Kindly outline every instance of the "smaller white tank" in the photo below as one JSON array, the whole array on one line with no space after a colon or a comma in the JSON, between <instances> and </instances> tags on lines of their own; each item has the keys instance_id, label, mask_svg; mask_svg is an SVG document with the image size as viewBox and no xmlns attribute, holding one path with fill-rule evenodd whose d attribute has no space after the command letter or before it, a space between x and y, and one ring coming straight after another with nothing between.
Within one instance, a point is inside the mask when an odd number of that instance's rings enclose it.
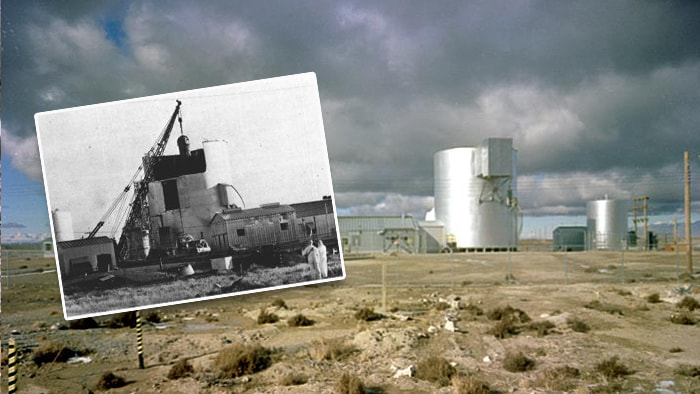
<instances>
[{"instance_id":1,"label":"smaller white tank","mask_svg":"<svg viewBox=\"0 0 700 394\"><path fill-rule=\"evenodd\" d=\"M629 200L605 200L588 201L587 206L588 249L620 250L626 247L625 243L628 235L628 213L630 205Z\"/></svg>"},{"instance_id":2,"label":"smaller white tank","mask_svg":"<svg viewBox=\"0 0 700 394\"><path fill-rule=\"evenodd\" d=\"M57 242L67 241L75 239L73 228L72 216L69 211L60 211L59 209L55 209L52 213L53 222L56 241Z\"/></svg>"}]
</instances>

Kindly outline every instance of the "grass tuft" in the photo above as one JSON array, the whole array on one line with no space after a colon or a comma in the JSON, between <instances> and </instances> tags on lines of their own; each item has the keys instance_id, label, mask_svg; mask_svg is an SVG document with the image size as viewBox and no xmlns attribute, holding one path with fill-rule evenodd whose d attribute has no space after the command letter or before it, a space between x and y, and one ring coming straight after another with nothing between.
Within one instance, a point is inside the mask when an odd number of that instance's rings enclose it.
<instances>
[{"instance_id":1,"label":"grass tuft","mask_svg":"<svg viewBox=\"0 0 700 394\"><path fill-rule=\"evenodd\" d=\"M308 382L308 378L306 375L298 373L289 373L280 380L280 384L284 386L289 386L300 385L304 384Z\"/></svg>"},{"instance_id":2,"label":"grass tuft","mask_svg":"<svg viewBox=\"0 0 700 394\"><path fill-rule=\"evenodd\" d=\"M534 360L527 357L520 352L516 353L507 353L504 357L502 364L504 369L510 372L523 372L528 371L534 368L535 364Z\"/></svg>"},{"instance_id":3,"label":"grass tuft","mask_svg":"<svg viewBox=\"0 0 700 394\"><path fill-rule=\"evenodd\" d=\"M107 324L108 328L112 328L114 329L128 327L132 328L136 327L136 313L132 311L133 312L127 312L114 316L109 320Z\"/></svg>"},{"instance_id":4,"label":"grass tuft","mask_svg":"<svg viewBox=\"0 0 700 394\"><path fill-rule=\"evenodd\" d=\"M619 360L618 356L614 356L608 359L603 360L596 364L595 369L596 371L608 379L613 379L621 377L632 374L631 370Z\"/></svg>"},{"instance_id":5,"label":"grass tuft","mask_svg":"<svg viewBox=\"0 0 700 394\"><path fill-rule=\"evenodd\" d=\"M309 353L312 358L317 361L338 361L343 359L354 353L357 350L355 346L346 343L342 338L334 339L329 339L322 338L322 339L313 341L312 346L309 350Z\"/></svg>"},{"instance_id":6,"label":"grass tuft","mask_svg":"<svg viewBox=\"0 0 700 394\"><path fill-rule=\"evenodd\" d=\"M451 378L456 374L456 370L444 357L434 356L423 360L416 365L416 377L419 379L428 381L439 384L441 387L450 384Z\"/></svg>"},{"instance_id":7,"label":"grass tuft","mask_svg":"<svg viewBox=\"0 0 700 394\"><path fill-rule=\"evenodd\" d=\"M59 362L65 362L70 358L76 356L81 356L89 353L89 351L72 349L57 342L49 341L43 343L35 349L32 354L32 361L39 367L46 363Z\"/></svg>"},{"instance_id":8,"label":"grass tuft","mask_svg":"<svg viewBox=\"0 0 700 394\"><path fill-rule=\"evenodd\" d=\"M568 325L574 332L586 333L590 331L590 328L586 322L580 319L576 318L570 318L566 320Z\"/></svg>"},{"instance_id":9,"label":"grass tuft","mask_svg":"<svg viewBox=\"0 0 700 394\"><path fill-rule=\"evenodd\" d=\"M483 381L472 376L465 377L460 377L453 379L453 386L457 394L490 394L495 393L486 382Z\"/></svg>"},{"instance_id":10,"label":"grass tuft","mask_svg":"<svg viewBox=\"0 0 700 394\"><path fill-rule=\"evenodd\" d=\"M603 303L598 300L594 300L584 305L585 308L599 311L615 315L624 315L621 309L615 306Z\"/></svg>"},{"instance_id":11,"label":"grass tuft","mask_svg":"<svg viewBox=\"0 0 700 394\"><path fill-rule=\"evenodd\" d=\"M690 314L686 312L682 312L677 314L675 313L670 315L670 321L675 324L686 325L694 325L697 323L696 322Z\"/></svg>"},{"instance_id":12,"label":"grass tuft","mask_svg":"<svg viewBox=\"0 0 700 394\"><path fill-rule=\"evenodd\" d=\"M98 390L109 390L109 389L122 387L126 385L126 381L123 377L116 375L109 371L102 374L99 379L96 386Z\"/></svg>"},{"instance_id":13,"label":"grass tuft","mask_svg":"<svg viewBox=\"0 0 700 394\"><path fill-rule=\"evenodd\" d=\"M195 371L192 366L187 360L183 359L174 364L171 368L168 373L167 378L171 380L175 380L189 376Z\"/></svg>"},{"instance_id":14,"label":"grass tuft","mask_svg":"<svg viewBox=\"0 0 700 394\"><path fill-rule=\"evenodd\" d=\"M364 394L366 391L364 384L358 376L345 372L341 376L336 382L334 386L334 390L336 394Z\"/></svg>"},{"instance_id":15,"label":"grass tuft","mask_svg":"<svg viewBox=\"0 0 700 394\"><path fill-rule=\"evenodd\" d=\"M310 326L314 324L314 321L308 318L302 314L297 314L287 320L288 325L292 327L297 327Z\"/></svg>"},{"instance_id":16,"label":"grass tuft","mask_svg":"<svg viewBox=\"0 0 700 394\"><path fill-rule=\"evenodd\" d=\"M508 305L504 307L499 307L489 311L487 314L488 320L498 320L509 319L514 322L521 323L525 323L531 321L531 318L527 314L527 313L520 309L511 307L512 306Z\"/></svg>"},{"instance_id":17,"label":"grass tuft","mask_svg":"<svg viewBox=\"0 0 700 394\"><path fill-rule=\"evenodd\" d=\"M659 303L661 302L659 293L652 293L646 297L646 301L653 304L655 303Z\"/></svg>"},{"instance_id":18,"label":"grass tuft","mask_svg":"<svg viewBox=\"0 0 700 394\"><path fill-rule=\"evenodd\" d=\"M271 306L285 309L289 309L288 308L285 301L281 298L277 298L272 301Z\"/></svg>"},{"instance_id":19,"label":"grass tuft","mask_svg":"<svg viewBox=\"0 0 700 394\"><path fill-rule=\"evenodd\" d=\"M502 339L514 336L519 333L519 326L513 320L509 318L505 318L497 322L487 333L494 335L497 339Z\"/></svg>"},{"instance_id":20,"label":"grass tuft","mask_svg":"<svg viewBox=\"0 0 700 394\"><path fill-rule=\"evenodd\" d=\"M355 319L365 321L371 321L380 320L383 316L380 314L376 313L373 309L364 307L358 310L354 315Z\"/></svg>"},{"instance_id":21,"label":"grass tuft","mask_svg":"<svg viewBox=\"0 0 700 394\"><path fill-rule=\"evenodd\" d=\"M215 360L215 364L219 369L223 377L236 377L261 371L269 367L272 362L270 350L259 345L244 345L239 344L222 349Z\"/></svg>"},{"instance_id":22,"label":"grass tuft","mask_svg":"<svg viewBox=\"0 0 700 394\"><path fill-rule=\"evenodd\" d=\"M674 347L668 350L670 351L668 352L673 353L678 353L683 352L683 349L679 347Z\"/></svg>"},{"instance_id":23,"label":"grass tuft","mask_svg":"<svg viewBox=\"0 0 700 394\"><path fill-rule=\"evenodd\" d=\"M694 377L700 377L700 366L696 365L692 365L682 364L677 367L674 372L678 375L683 376L696 378Z\"/></svg>"},{"instance_id":24,"label":"grass tuft","mask_svg":"<svg viewBox=\"0 0 700 394\"><path fill-rule=\"evenodd\" d=\"M279 316L273 313L268 313L265 309L261 309L260 313L257 318L257 322L258 324L262 324L275 323L279 321Z\"/></svg>"},{"instance_id":25,"label":"grass tuft","mask_svg":"<svg viewBox=\"0 0 700 394\"><path fill-rule=\"evenodd\" d=\"M73 320L69 322L69 329L79 329L77 330L87 329L98 328L99 324L92 318L85 318L83 319Z\"/></svg>"},{"instance_id":26,"label":"grass tuft","mask_svg":"<svg viewBox=\"0 0 700 394\"><path fill-rule=\"evenodd\" d=\"M539 321L530 323L527 327L528 330L536 331L538 336L545 336L551 333L551 330L555 328L555 324L547 320Z\"/></svg>"},{"instance_id":27,"label":"grass tuft","mask_svg":"<svg viewBox=\"0 0 700 394\"><path fill-rule=\"evenodd\" d=\"M700 302L699 302L694 298L689 296L685 296L681 301L676 304L677 307L687 309L692 312L696 309L700 309Z\"/></svg>"}]
</instances>

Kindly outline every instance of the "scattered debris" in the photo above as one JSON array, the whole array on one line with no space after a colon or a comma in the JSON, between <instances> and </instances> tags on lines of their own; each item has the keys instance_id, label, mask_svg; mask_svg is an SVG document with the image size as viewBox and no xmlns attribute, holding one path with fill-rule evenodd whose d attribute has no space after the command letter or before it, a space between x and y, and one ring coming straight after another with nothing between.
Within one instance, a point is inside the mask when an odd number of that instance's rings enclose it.
<instances>
[{"instance_id":1,"label":"scattered debris","mask_svg":"<svg viewBox=\"0 0 700 394\"><path fill-rule=\"evenodd\" d=\"M85 364L93 361L93 358L88 356L75 356L70 358L65 362L69 364L81 363Z\"/></svg>"},{"instance_id":2,"label":"scattered debris","mask_svg":"<svg viewBox=\"0 0 700 394\"><path fill-rule=\"evenodd\" d=\"M412 377L414 376L416 371L416 367L414 365L410 365L407 367L403 369L399 369L398 367L392 365L391 369L394 373L393 377L395 378L408 377Z\"/></svg>"}]
</instances>

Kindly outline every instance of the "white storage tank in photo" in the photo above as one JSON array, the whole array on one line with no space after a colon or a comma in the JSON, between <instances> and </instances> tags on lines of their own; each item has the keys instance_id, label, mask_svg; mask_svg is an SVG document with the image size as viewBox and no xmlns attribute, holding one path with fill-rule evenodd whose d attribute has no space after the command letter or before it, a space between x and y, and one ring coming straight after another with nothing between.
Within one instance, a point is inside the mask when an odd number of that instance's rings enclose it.
<instances>
[{"instance_id":1,"label":"white storage tank in photo","mask_svg":"<svg viewBox=\"0 0 700 394\"><path fill-rule=\"evenodd\" d=\"M590 201L587 204L588 249L609 250L621 250L627 246L626 244L628 235L628 212L630 208L630 202L627 200L613 200L606 199L602 200Z\"/></svg>"},{"instance_id":2,"label":"white storage tank in photo","mask_svg":"<svg viewBox=\"0 0 700 394\"><path fill-rule=\"evenodd\" d=\"M69 211L60 211L59 209L55 209L52 213L54 229L56 238L56 242L59 242L73 240L76 238L73 230L73 226L72 217Z\"/></svg>"},{"instance_id":3,"label":"white storage tank in photo","mask_svg":"<svg viewBox=\"0 0 700 394\"><path fill-rule=\"evenodd\" d=\"M486 139L480 147L462 147L447 149L434 154L434 172L435 218L444 224L444 233L455 237L458 248L470 250L504 250L517 247L518 229L517 201L512 180L514 175L515 157L511 139Z\"/></svg>"}]
</instances>

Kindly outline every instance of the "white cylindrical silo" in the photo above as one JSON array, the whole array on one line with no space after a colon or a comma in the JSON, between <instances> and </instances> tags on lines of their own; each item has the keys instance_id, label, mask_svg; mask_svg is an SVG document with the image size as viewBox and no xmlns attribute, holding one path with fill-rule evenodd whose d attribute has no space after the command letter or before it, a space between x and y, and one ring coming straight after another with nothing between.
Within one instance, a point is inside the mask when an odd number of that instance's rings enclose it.
<instances>
[{"instance_id":1,"label":"white cylindrical silo","mask_svg":"<svg viewBox=\"0 0 700 394\"><path fill-rule=\"evenodd\" d=\"M478 176L479 157L478 148L466 147L459 147L440 151L434 154L434 173L435 217L445 225L445 233L455 236L458 248L481 250L500 250L517 247L517 217L515 208L510 204L513 199L503 195L502 190L494 186L498 183L501 187L510 185L510 178L491 179Z\"/></svg>"},{"instance_id":2,"label":"white cylindrical silo","mask_svg":"<svg viewBox=\"0 0 700 394\"><path fill-rule=\"evenodd\" d=\"M206 163L206 170L204 176L205 184L205 188L209 189L216 186L220 183L225 184L231 184L231 177L230 160L228 150L228 145L227 141L212 140L202 142Z\"/></svg>"},{"instance_id":3,"label":"white cylindrical silo","mask_svg":"<svg viewBox=\"0 0 700 394\"><path fill-rule=\"evenodd\" d=\"M73 230L73 226L72 217L69 211L60 211L59 209L55 209L52 213L53 222L56 241L57 242L67 241L75 239L75 236Z\"/></svg>"},{"instance_id":4,"label":"white cylindrical silo","mask_svg":"<svg viewBox=\"0 0 700 394\"><path fill-rule=\"evenodd\" d=\"M588 249L615 250L620 250L624 248L627 240L628 232L628 213L630 205L628 200L604 200L588 201L587 206Z\"/></svg>"}]
</instances>

